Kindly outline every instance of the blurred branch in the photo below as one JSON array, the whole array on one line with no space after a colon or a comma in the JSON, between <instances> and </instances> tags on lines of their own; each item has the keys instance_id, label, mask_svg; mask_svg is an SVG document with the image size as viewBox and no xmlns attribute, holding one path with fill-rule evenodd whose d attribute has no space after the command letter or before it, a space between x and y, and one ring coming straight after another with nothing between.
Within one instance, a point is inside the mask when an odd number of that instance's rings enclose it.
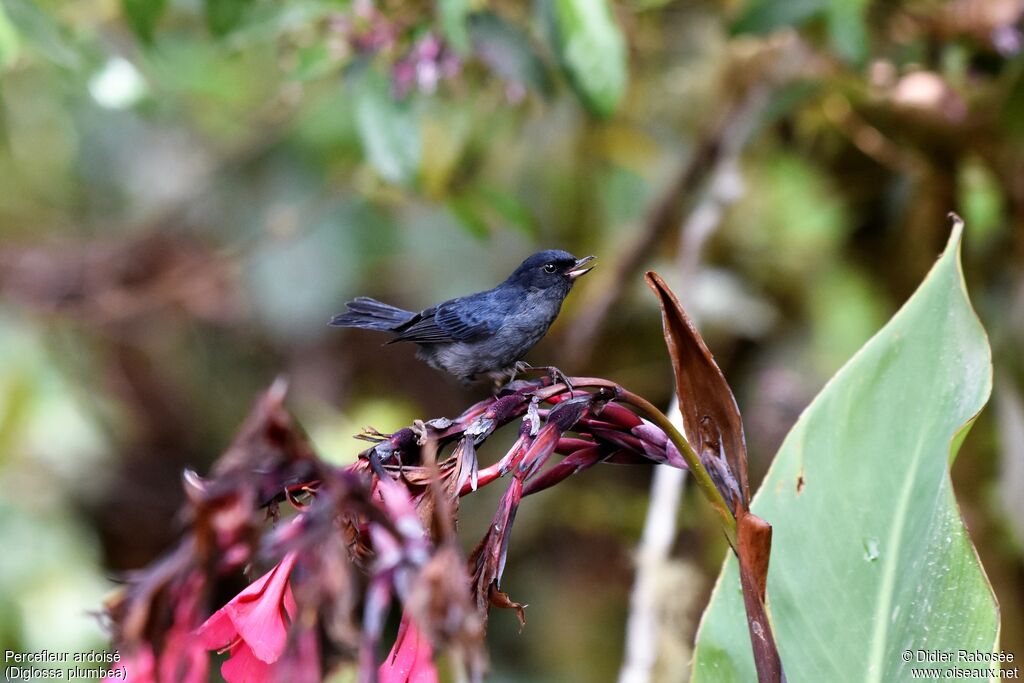
<instances>
[{"instance_id":1,"label":"blurred branch","mask_svg":"<svg viewBox=\"0 0 1024 683\"><path fill-rule=\"evenodd\" d=\"M650 680L658 656L659 632L665 625L659 615L659 607L662 603L658 578L667 569L672 541L675 535L677 511L686 479L685 472L666 467L656 467L652 481L650 501L641 542L636 554L637 574L630 600L630 612L627 628L624 663L619 675L619 683L645 683ZM737 200L742 192L742 182L737 169L738 159L722 159L709 183L709 191L682 227L680 252L678 258L680 272L684 284L679 290L686 291L686 283L692 282L705 244L717 228L726 207ZM683 430L678 400L674 399L667 415L678 429Z\"/></svg>"},{"instance_id":2,"label":"blurred branch","mask_svg":"<svg viewBox=\"0 0 1024 683\"><path fill-rule=\"evenodd\" d=\"M1001 442L1000 457L1000 502L1012 533L1018 543L1024 546L1024 499L1019 495L1024 478L1024 458L1020 457L1024 450L1024 402L1019 391L1010 375L1004 374L998 378L996 385L996 420Z\"/></svg>"},{"instance_id":3,"label":"blurred branch","mask_svg":"<svg viewBox=\"0 0 1024 683\"><path fill-rule=\"evenodd\" d=\"M640 233L633 243L625 248L622 256L613 267L609 282L597 289L596 300L583 307L584 313L575 321L567 340L566 355L581 363L589 359L610 313L622 299L626 285L635 279L660 243L681 224L688 214L687 209L698 201L712 179L721 173L721 169L735 163L761 118L775 91L795 76L800 58L804 53L802 43L793 36L781 36L782 46L771 43L761 51L781 54L741 61L770 61L772 66L762 72L759 77L740 87L740 91L730 98L724 112L699 139L692 153L666 191L649 212ZM725 70L723 78L728 82L742 70L738 68Z\"/></svg>"},{"instance_id":4,"label":"blurred branch","mask_svg":"<svg viewBox=\"0 0 1024 683\"><path fill-rule=\"evenodd\" d=\"M651 490L651 496L641 541L636 553L637 574L630 597L630 610L627 623L624 661L619 674L619 683L645 683L650 680L658 655L659 632L664 626L660 611L661 601L659 576L666 567L677 527L676 521L678 508L686 476L686 470L669 467L655 467ZM678 429L682 431L682 418L677 401L673 400L667 416Z\"/></svg>"},{"instance_id":5,"label":"blurred branch","mask_svg":"<svg viewBox=\"0 0 1024 683\"><path fill-rule=\"evenodd\" d=\"M111 240L41 246L0 248L0 287L8 298L29 309L67 314L93 325L109 325L152 314L175 305L194 318L225 322L235 319L238 313L236 285L227 264L208 246L189 236L158 231L148 231L142 234Z\"/></svg>"},{"instance_id":6,"label":"blurred branch","mask_svg":"<svg viewBox=\"0 0 1024 683\"><path fill-rule=\"evenodd\" d=\"M856 112L847 98L839 94L833 94L826 98L822 104L822 111L825 117L861 152L881 165L894 171L921 173L925 162L910 148L904 148L896 144L876 127L872 125Z\"/></svg>"}]
</instances>

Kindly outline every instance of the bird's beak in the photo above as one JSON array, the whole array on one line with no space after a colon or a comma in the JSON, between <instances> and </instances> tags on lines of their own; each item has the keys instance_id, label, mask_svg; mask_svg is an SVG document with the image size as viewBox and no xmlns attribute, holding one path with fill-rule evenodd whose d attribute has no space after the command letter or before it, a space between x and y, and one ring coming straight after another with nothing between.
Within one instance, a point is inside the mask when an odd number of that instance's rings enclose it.
<instances>
[{"instance_id":1,"label":"bird's beak","mask_svg":"<svg viewBox=\"0 0 1024 683\"><path fill-rule=\"evenodd\" d=\"M587 265L596 259L596 257L592 255L578 259L570 269L565 274L573 281L593 269L593 265L589 266Z\"/></svg>"}]
</instances>

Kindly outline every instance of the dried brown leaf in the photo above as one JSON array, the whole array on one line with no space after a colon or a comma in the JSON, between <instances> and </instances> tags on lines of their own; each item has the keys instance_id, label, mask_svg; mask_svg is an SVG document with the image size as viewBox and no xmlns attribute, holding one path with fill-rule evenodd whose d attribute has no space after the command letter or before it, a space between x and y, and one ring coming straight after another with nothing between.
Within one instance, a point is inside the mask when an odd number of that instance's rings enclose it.
<instances>
[{"instance_id":1,"label":"dried brown leaf","mask_svg":"<svg viewBox=\"0 0 1024 683\"><path fill-rule=\"evenodd\" d=\"M778 683L785 680L780 658L768 616L765 599L771 540L771 525L749 512L749 491L746 448L741 417L733 394L697 329L665 282L657 273L648 272L644 278L657 296L662 309L664 334L673 365L677 395L687 436L715 485L727 503L736 521L737 531L734 549L739 561L741 581L755 663L760 683Z\"/></svg>"},{"instance_id":2,"label":"dried brown leaf","mask_svg":"<svg viewBox=\"0 0 1024 683\"><path fill-rule=\"evenodd\" d=\"M513 601L507 594L499 589L495 583L490 586L489 596L490 604L496 607L508 609L514 609L520 624L520 629L524 628L526 623L525 612L527 605Z\"/></svg>"},{"instance_id":3,"label":"dried brown leaf","mask_svg":"<svg viewBox=\"0 0 1024 683\"><path fill-rule=\"evenodd\" d=\"M735 515L737 498L741 508L747 508L750 499L747 472L747 454L741 417L733 393L697 329L661 276L654 272L647 272L645 280L658 297L662 312L664 334L674 370L676 389L687 437Z\"/></svg>"}]
</instances>

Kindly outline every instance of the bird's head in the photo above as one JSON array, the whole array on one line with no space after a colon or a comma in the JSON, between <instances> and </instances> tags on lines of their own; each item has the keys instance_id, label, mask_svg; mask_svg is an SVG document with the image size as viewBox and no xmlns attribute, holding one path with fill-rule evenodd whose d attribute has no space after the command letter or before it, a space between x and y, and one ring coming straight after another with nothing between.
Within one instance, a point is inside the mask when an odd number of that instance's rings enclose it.
<instances>
[{"instance_id":1,"label":"bird's head","mask_svg":"<svg viewBox=\"0 0 1024 683\"><path fill-rule=\"evenodd\" d=\"M594 267L591 263L596 259L592 256L577 258L568 252L560 250L545 250L534 254L524 260L508 279L509 282L528 288L546 290L550 289L567 293L576 279L587 273Z\"/></svg>"}]
</instances>

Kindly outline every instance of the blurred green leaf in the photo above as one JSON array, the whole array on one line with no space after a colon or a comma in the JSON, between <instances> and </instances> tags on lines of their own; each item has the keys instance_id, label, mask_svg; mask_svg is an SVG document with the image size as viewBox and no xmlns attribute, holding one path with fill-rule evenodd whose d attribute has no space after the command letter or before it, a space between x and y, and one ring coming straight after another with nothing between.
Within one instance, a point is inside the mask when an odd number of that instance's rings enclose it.
<instances>
[{"instance_id":1,"label":"blurred green leaf","mask_svg":"<svg viewBox=\"0 0 1024 683\"><path fill-rule=\"evenodd\" d=\"M610 116L616 109L625 91L627 83L627 58L625 41L606 0L554 0L556 40L560 61L580 99L591 112L602 117Z\"/></svg>"},{"instance_id":2,"label":"blurred green leaf","mask_svg":"<svg viewBox=\"0 0 1024 683\"><path fill-rule=\"evenodd\" d=\"M738 16L734 21L731 28L734 33L744 33L765 34L785 26L796 26L826 10L829 0L751 0L745 3Z\"/></svg>"},{"instance_id":3,"label":"blurred green leaf","mask_svg":"<svg viewBox=\"0 0 1024 683\"><path fill-rule=\"evenodd\" d=\"M483 201L499 216L507 222L509 226L529 236L535 236L537 232L537 223L528 206L511 194L495 188L485 187L477 190Z\"/></svg>"},{"instance_id":4,"label":"blurred green leaf","mask_svg":"<svg viewBox=\"0 0 1024 683\"><path fill-rule=\"evenodd\" d=\"M355 120L355 104L351 92L338 88L332 88L316 97L311 97L297 119L295 126L295 135L301 149L314 158L332 165L343 164L347 167L358 164L362 157L361 141Z\"/></svg>"},{"instance_id":5,"label":"blurred green leaf","mask_svg":"<svg viewBox=\"0 0 1024 683\"><path fill-rule=\"evenodd\" d=\"M290 0L286 2L254 2L250 2L245 11L244 22L233 28L230 41L232 48L239 48L250 45L264 45L271 44L283 37L296 32L300 33L338 11L340 5L332 0Z\"/></svg>"},{"instance_id":6,"label":"blurred green leaf","mask_svg":"<svg viewBox=\"0 0 1024 683\"><path fill-rule=\"evenodd\" d=\"M0 4L0 70L11 64L17 59L20 46L20 42L17 31L5 12L2 4Z\"/></svg>"},{"instance_id":7,"label":"blurred green leaf","mask_svg":"<svg viewBox=\"0 0 1024 683\"><path fill-rule=\"evenodd\" d=\"M444 34L450 46L460 55L466 56L471 48L471 44L467 24L470 8L470 0L439 0L438 5Z\"/></svg>"},{"instance_id":8,"label":"blurred green leaf","mask_svg":"<svg viewBox=\"0 0 1024 683\"><path fill-rule=\"evenodd\" d=\"M631 169L620 164L607 164L596 176L595 180L598 190L596 194L604 218L602 222L612 226L624 224L639 217L650 201L650 189L648 183L642 176Z\"/></svg>"},{"instance_id":9,"label":"blurred green leaf","mask_svg":"<svg viewBox=\"0 0 1024 683\"><path fill-rule=\"evenodd\" d=\"M991 356L985 333L968 300L959 259L962 229L956 228L940 260L905 306L833 377L791 430L753 501L752 510L774 525L774 541L767 589L773 623L787 674L792 681L863 680L874 683L909 679L912 663L902 658L905 651L995 650L999 629L996 603L963 523L951 485L949 467L970 426L991 392ZM728 558L701 624L695 655L693 682L756 680L735 560ZM925 665L952 669L957 662Z\"/></svg>"},{"instance_id":10,"label":"blurred green leaf","mask_svg":"<svg viewBox=\"0 0 1024 683\"><path fill-rule=\"evenodd\" d=\"M20 430L27 421L30 414L36 388L33 383L34 378L28 372L14 373L9 377L0 377L0 384L4 389L3 398L0 402L0 467L2 467L6 458L14 452Z\"/></svg>"},{"instance_id":11,"label":"blurred green leaf","mask_svg":"<svg viewBox=\"0 0 1024 683\"><path fill-rule=\"evenodd\" d=\"M840 259L834 259L830 268L824 270L807 292L807 298L814 364L819 376L827 377L834 373L886 320L883 295L872 280Z\"/></svg>"},{"instance_id":12,"label":"blurred green leaf","mask_svg":"<svg viewBox=\"0 0 1024 683\"><path fill-rule=\"evenodd\" d=\"M77 51L72 48L64 27L60 25L47 13L43 11L31 0L0 0L0 5L6 13L6 17L22 37L49 60L63 67L75 69L80 66L81 60Z\"/></svg>"},{"instance_id":13,"label":"blurred green leaf","mask_svg":"<svg viewBox=\"0 0 1024 683\"><path fill-rule=\"evenodd\" d=\"M726 229L734 241L734 253L752 273L758 273L762 281L778 288L792 287L802 289L815 281L822 269L831 268L834 256L842 246L851 228L851 221L844 195L822 168L804 157L786 152L771 154L749 167L747 182L748 191L731 209Z\"/></svg>"},{"instance_id":14,"label":"blurred green leaf","mask_svg":"<svg viewBox=\"0 0 1024 683\"><path fill-rule=\"evenodd\" d=\"M18 547L20 552L4 553L0 560L0 595L14 597L14 601L0 600L0 624L17 629L26 649L33 650L50 647L58 651L86 644L91 648L103 642L104 632L98 621L81 617L101 603L110 586L100 569L96 536L71 506L59 500L35 509L27 507L24 499L10 494L45 491L48 483L42 479L27 482L22 486L5 486L0 498L0 535L6 547Z\"/></svg>"},{"instance_id":15,"label":"blurred green leaf","mask_svg":"<svg viewBox=\"0 0 1024 683\"><path fill-rule=\"evenodd\" d=\"M1002 225L1004 213L1004 200L1002 191L998 178L979 158L965 160L958 175L958 204L962 211L967 224L971 226L972 245L986 244Z\"/></svg>"},{"instance_id":16,"label":"blurred green leaf","mask_svg":"<svg viewBox=\"0 0 1024 683\"><path fill-rule=\"evenodd\" d=\"M408 185L415 181L419 172L421 156L421 143L419 125L410 100L399 102L391 94L389 81L382 75L373 71L367 71L359 87L356 108L356 122L367 160L381 177L390 182Z\"/></svg>"},{"instance_id":17,"label":"blurred green leaf","mask_svg":"<svg viewBox=\"0 0 1024 683\"><path fill-rule=\"evenodd\" d=\"M762 35L787 26L800 28L812 20L824 19L829 43L838 56L851 63L862 64L868 55L868 34L866 22L866 14L869 0L750 0L743 8L730 29L735 33L752 33Z\"/></svg>"},{"instance_id":18,"label":"blurred green leaf","mask_svg":"<svg viewBox=\"0 0 1024 683\"><path fill-rule=\"evenodd\" d=\"M546 66L537 53L529 36L494 13L485 11L472 14L470 18L469 30L474 49L479 58L498 75L505 80L521 84L545 96L549 95L552 89L551 80Z\"/></svg>"},{"instance_id":19,"label":"blurred green leaf","mask_svg":"<svg viewBox=\"0 0 1024 683\"><path fill-rule=\"evenodd\" d=\"M866 60L868 53L868 38L865 20L868 0L830 0L827 7L826 20L829 40L837 55L852 64L861 64Z\"/></svg>"},{"instance_id":20,"label":"blurred green leaf","mask_svg":"<svg viewBox=\"0 0 1024 683\"><path fill-rule=\"evenodd\" d=\"M463 106L436 98L427 101L420 113L420 130L423 152L420 171L421 186L424 193L431 197L441 197L448 191L462 159L470 136L472 124L472 112Z\"/></svg>"},{"instance_id":21,"label":"blurred green leaf","mask_svg":"<svg viewBox=\"0 0 1024 683\"><path fill-rule=\"evenodd\" d=\"M303 81L313 80L328 75L338 66L339 62L333 58L326 43L321 41L298 49L297 62L290 74L291 78Z\"/></svg>"},{"instance_id":22,"label":"blurred green leaf","mask_svg":"<svg viewBox=\"0 0 1024 683\"><path fill-rule=\"evenodd\" d=\"M537 235L537 222L527 206L510 193L491 187L473 187L448 201L449 209L463 227L473 236L479 238L489 237L496 230L510 227L528 236Z\"/></svg>"},{"instance_id":23,"label":"blurred green leaf","mask_svg":"<svg viewBox=\"0 0 1024 683\"><path fill-rule=\"evenodd\" d=\"M146 44L151 43L154 37L155 29L166 9L166 0L121 0L122 11L128 24L139 39Z\"/></svg>"},{"instance_id":24,"label":"blurred green leaf","mask_svg":"<svg viewBox=\"0 0 1024 683\"><path fill-rule=\"evenodd\" d=\"M214 35L221 36L230 32L239 26L252 0L205 0L205 13L207 26Z\"/></svg>"},{"instance_id":25,"label":"blurred green leaf","mask_svg":"<svg viewBox=\"0 0 1024 683\"><path fill-rule=\"evenodd\" d=\"M162 100L173 97L180 101L192 102L191 124L200 128L220 144L238 143L250 133L254 114L279 92L279 74L275 55L268 50L236 50L224 41L211 40L200 32L184 36L175 34L173 39L168 31L168 40L161 39L158 49L146 51L141 56L141 70L152 83L160 85Z\"/></svg>"},{"instance_id":26,"label":"blurred green leaf","mask_svg":"<svg viewBox=\"0 0 1024 683\"><path fill-rule=\"evenodd\" d=\"M1024 138L1024 69L1019 65L1000 113L1000 126L1009 136L1018 140Z\"/></svg>"},{"instance_id":27,"label":"blurred green leaf","mask_svg":"<svg viewBox=\"0 0 1024 683\"><path fill-rule=\"evenodd\" d=\"M480 207L471 195L449 198L447 205L452 214L457 220L460 226L464 228L469 234L478 239L487 239L490 235L490 229L486 220L483 215Z\"/></svg>"}]
</instances>

